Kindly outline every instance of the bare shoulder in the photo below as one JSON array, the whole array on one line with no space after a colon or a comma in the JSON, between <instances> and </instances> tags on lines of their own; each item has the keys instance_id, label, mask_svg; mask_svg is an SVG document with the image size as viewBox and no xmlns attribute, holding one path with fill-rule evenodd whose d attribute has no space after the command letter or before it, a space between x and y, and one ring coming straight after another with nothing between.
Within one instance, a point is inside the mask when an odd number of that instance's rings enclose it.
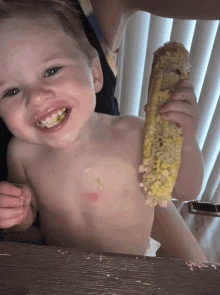
<instances>
[{"instance_id":1,"label":"bare shoulder","mask_svg":"<svg viewBox=\"0 0 220 295\"><path fill-rule=\"evenodd\" d=\"M26 182L26 178L24 169L23 164L24 155L27 154L27 146L25 149L26 144L13 136L8 145L7 152L7 163L8 175L7 180L8 182L19 183L24 183Z\"/></svg>"},{"instance_id":2,"label":"bare shoulder","mask_svg":"<svg viewBox=\"0 0 220 295\"><path fill-rule=\"evenodd\" d=\"M15 167L15 166L19 166L21 168L18 170L22 170L21 159L21 152L20 154L21 146L20 141L18 140L13 136L10 141L7 148L7 164L8 170L10 173L10 175L13 171Z\"/></svg>"},{"instance_id":3,"label":"bare shoulder","mask_svg":"<svg viewBox=\"0 0 220 295\"><path fill-rule=\"evenodd\" d=\"M18 139L13 136L8 145L7 152L7 163L8 171L15 171L16 174L16 169L19 170L20 176L21 177L25 180L25 170L26 164L33 160L34 159L41 154L42 154L42 148L37 145L27 143L22 141Z\"/></svg>"},{"instance_id":4,"label":"bare shoulder","mask_svg":"<svg viewBox=\"0 0 220 295\"><path fill-rule=\"evenodd\" d=\"M146 120L141 117L126 115L127 116L122 116L118 118L117 125L117 131L121 132L121 137L123 137L124 142L128 148L131 152L131 155L133 158L135 153L136 155L136 159L139 163L140 162L142 157L142 151L144 140L144 127L145 121Z\"/></svg>"},{"instance_id":5,"label":"bare shoulder","mask_svg":"<svg viewBox=\"0 0 220 295\"><path fill-rule=\"evenodd\" d=\"M8 171L7 182L12 183L23 184L27 185L31 192L32 204L35 208L37 211L37 203L35 195L33 189L27 180L25 171L24 166L24 164L25 156L30 155L29 150L30 152L30 145L27 144L19 140L14 137L13 136L8 145L7 152L7 167Z\"/></svg>"},{"instance_id":6,"label":"bare shoulder","mask_svg":"<svg viewBox=\"0 0 220 295\"><path fill-rule=\"evenodd\" d=\"M144 127L145 119L141 117L137 116L127 115L123 116L118 117L117 123L117 127L121 129L126 129L128 131L138 131L142 132Z\"/></svg>"},{"instance_id":7,"label":"bare shoulder","mask_svg":"<svg viewBox=\"0 0 220 295\"><path fill-rule=\"evenodd\" d=\"M7 158L11 158L15 161L21 162L27 157L28 157L31 151L36 150L36 147L33 145L31 145L22 141L18 139L13 136L10 141L8 145L7 152Z\"/></svg>"}]
</instances>

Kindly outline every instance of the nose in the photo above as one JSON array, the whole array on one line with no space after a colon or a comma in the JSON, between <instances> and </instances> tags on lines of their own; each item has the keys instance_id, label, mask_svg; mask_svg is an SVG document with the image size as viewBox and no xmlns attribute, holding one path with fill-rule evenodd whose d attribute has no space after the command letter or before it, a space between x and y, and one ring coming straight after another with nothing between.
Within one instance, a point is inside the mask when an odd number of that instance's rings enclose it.
<instances>
[{"instance_id":1,"label":"nose","mask_svg":"<svg viewBox=\"0 0 220 295\"><path fill-rule=\"evenodd\" d=\"M29 91L28 96L27 103L27 108L33 108L45 104L45 101L49 99L53 99L54 95L53 91L49 89L46 89L43 87L38 86L38 87L33 88Z\"/></svg>"}]
</instances>

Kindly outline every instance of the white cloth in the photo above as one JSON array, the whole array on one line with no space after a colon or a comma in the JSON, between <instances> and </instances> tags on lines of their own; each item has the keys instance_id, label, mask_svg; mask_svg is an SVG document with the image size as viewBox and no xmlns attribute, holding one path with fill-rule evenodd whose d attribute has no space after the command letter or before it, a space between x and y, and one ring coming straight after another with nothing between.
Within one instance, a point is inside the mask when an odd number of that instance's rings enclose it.
<instances>
[{"instance_id":1,"label":"white cloth","mask_svg":"<svg viewBox=\"0 0 220 295\"><path fill-rule=\"evenodd\" d=\"M151 238L149 238L149 245L144 254L144 256L156 257L156 253L159 248L160 248L161 244L157 241Z\"/></svg>"}]
</instances>

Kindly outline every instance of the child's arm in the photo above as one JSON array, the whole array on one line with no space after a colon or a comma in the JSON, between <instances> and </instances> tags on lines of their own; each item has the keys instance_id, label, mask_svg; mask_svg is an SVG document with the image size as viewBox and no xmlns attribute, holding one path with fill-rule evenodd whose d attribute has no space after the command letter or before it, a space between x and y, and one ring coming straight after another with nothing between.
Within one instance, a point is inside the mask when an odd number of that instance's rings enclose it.
<instances>
[{"instance_id":1,"label":"child's arm","mask_svg":"<svg viewBox=\"0 0 220 295\"><path fill-rule=\"evenodd\" d=\"M155 206L155 214L154 221L151 233L151 237L161 243L161 246L157 252L157 256L161 257L181 259L190 260L200 262L207 262L207 259L203 253L196 239L188 227L177 209L171 200L168 204L167 208L164 208L159 205Z\"/></svg>"},{"instance_id":2,"label":"child's arm","mask_svg":"<svg viewBox=\"0 0 220 295\"><path fill-rule=\"evenodd\" d=\"M183 143L181 161L180 167L178 175L172 194L172 198L183 200L191 200L196 199L200 192L202 187L204 173L203 158L202 154L198 146L197 140L194 136L184 139Z\"/></svg>"},{"instance_id":3,"label":"child's arm","mask_svg":"<svg viewBox=\"0 0 220 295\"><path fill-rule=\"evenodd\" d=\"M7 163L8 173L7 182L4 182L4 189L6 190L5 194L7 195L7 191L9 187L13 184L21 189L21 193L19 199L23 201L23 205L18 208L22 208L22 213L18 219L14 219L8 220L8 224L6 228L10 227L10 231L23 231L27 229L32 225L36 218L37 212L38 211L37 204L34 192L32 188L27 184L25 173L23 167L21 158L22 150L22 145L13 137L9 143L7 151Z\"/></svg>"},{"instance_id":4,"label":"child's arm","mask_svg":"<svg viewBox=\"0 0 220 295\"><path fill-rule=\"evenodd\" d=\"M166 120L172 121L177 123L181 126L182 130L183 138L183 143L181 157L181 162L180 167L174 188L173 187L172 197L181 200L191 200L196 198L199 194L201 190L203 179L204 172L203 161L203 157L198 145L195 135L199 117L198 110L198 106L196 97L194 90L193 84L189 82L185 81L181 81L175 91L174 91L170 100L160 111L162 118Z\"/></svg>"}]
</instances>

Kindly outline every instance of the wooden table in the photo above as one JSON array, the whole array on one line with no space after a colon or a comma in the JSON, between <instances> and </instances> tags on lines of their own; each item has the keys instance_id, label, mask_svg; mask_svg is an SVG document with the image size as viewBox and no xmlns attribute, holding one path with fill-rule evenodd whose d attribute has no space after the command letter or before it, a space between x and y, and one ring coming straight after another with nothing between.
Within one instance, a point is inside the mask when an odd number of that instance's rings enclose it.
<instances>
[{"instance_id":1,"label":"wooden table","mask_svg":"<svg viewBox=\"0 0 220 295\"><path fill-rule=\"evenodd\" d=\"M88 252L84 252L71 248L66 248L17 243L13 242L0 242L0 294L3 295L59 295L64 295L73 294L80 295L93 294L102 295L153 294L174 295L179 294L192 295L214 295L220 294L220 264L208 263L203 264L196 263L193 267L193 263L184 260L147 257L141 256Z\"/></svg>"}]
</instances>

